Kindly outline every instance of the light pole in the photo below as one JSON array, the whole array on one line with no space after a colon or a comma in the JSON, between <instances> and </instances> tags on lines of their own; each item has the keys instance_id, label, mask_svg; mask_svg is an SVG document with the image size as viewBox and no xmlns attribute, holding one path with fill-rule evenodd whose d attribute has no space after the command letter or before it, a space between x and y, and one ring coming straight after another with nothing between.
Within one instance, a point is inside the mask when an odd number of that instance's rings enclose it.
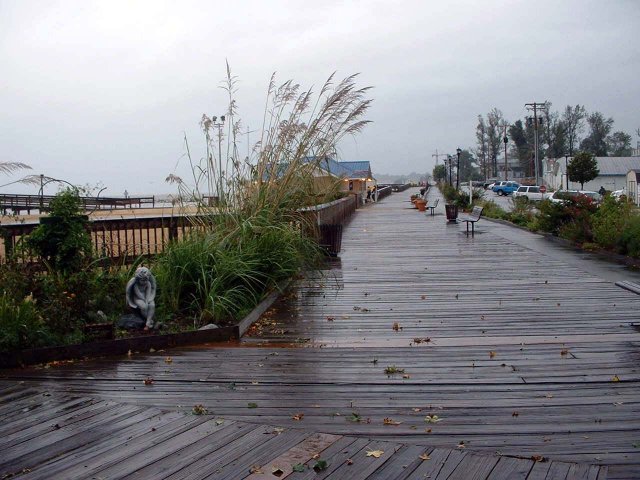
<instances>
[{"instance_id":1,"label":"light pole","mask_svg":"<svg viewBox=\"0 0 640 480\"><path fill-rule=\"evenodd\" d=\"M448 164L449 170L449 185L452 186L452 157L451 155L447 155Z\"/></svg>"},{"instance_id":2,"label":"light pole","mask_svg":"<svg viewBox=\"0 0 640 480\"><path fill-rule=\"evenodd\" d=\"M568 157L565 153L565 169L566 185L566 189L569 190L569 186L568 169L568 164L567 157Z\"/></svg>"},{"instance_id":3,"label":"light pole","mask_svg":"<svg viewBox=\"0 0 640 480\"><path fill-rule=\"evenodd\" d=\"M456 186L456 190L460 189L459 188L460 168L460 156L462 152L463 151L459 148L456 149L457 159L457 171Z\"/></svg>"},{"instance_id":4,"label":"light pole","mask_svg":"<svg viewBox=\"0 0 640 480\"><path fill-rule=\"evenodd\" d=\"M218 192L218 202L222 203L224 195L223 190L222 162L221 153L222 129L224 125L225 120L225 116L223 114L220 118L220 122L217 122L218 116L212 116L212 125L218 129L218 148L219 152L218 161L218 175L219 179Z\"/></svg>"},{"instance_id":5,"label":"light pole","mask_svg":"<svg viewBox=\"0 0 640 480\"><path fill-rule=\"evenodd\" d=\"M509 180L508 179L508 169L507 148L508 141L507 132L507 125L504 125L504 134L503 138L504 146L505 166L505 181Z\"/></svg>"}]
</instances>

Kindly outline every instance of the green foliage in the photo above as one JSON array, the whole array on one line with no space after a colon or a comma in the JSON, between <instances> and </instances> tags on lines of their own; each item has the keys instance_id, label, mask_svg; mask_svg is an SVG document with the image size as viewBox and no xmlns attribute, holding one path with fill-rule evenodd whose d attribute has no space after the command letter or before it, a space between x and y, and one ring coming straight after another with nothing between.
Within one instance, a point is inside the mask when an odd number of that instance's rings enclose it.
<instances>
[{"instance_id":1,"label":"green foliage","mask_svg":"<svg viewBox=\"0 0 640 480\"><path fill-rule=\"evenodd\" d=\"M160 306L170 312L176 312L193 319L196 326L213 321L223 323L236 319L251 309L259 302L266 291L273 288L282 280L290 278L319 259L319 250L314 242L301 234L299 225L274 217L272 212L266 209L249 218L238 217L214 220L215 226L195 234L169 246L165 253L159 257L155 272L159 287Z\"/></svg>"},{"instance_id":2,"label":"green foliage","mask_svg":"<svg viewBox=\"0 0 640 480\"><path fill-rule=\"evenodd\" d=\"M576 243L590 242L593 238L591 224L593 215L597 208L596 204L589 198L584 196L579 196L561 203L554 203L547 200L540 202L537 225L541 230L555 234L567 239Z\"/></svg>"},{"instance_id":3,"label":"green foliage","mask_svg":"<svg viewBox=\"0 0 640 480\"><path fill-rule=\"evenodd\" d=\"M67 189L58 194L50 203L50 216L41 218L41 224L26 238L26 248L45 261L53 270L62 272L66 274L80 270L91 255L91 242L89 234L86 230L87 218L81 214L81 204L77 189Z\"/></svg>"},{"instance_id":4,"label":"green foliage","mask_svg":"<svg viewBox=\"0 0 640 480\"><path fill-rule=\"evenodd\" d=\"M586 117L589 128L588 134L582 141L580 145L581 150L588 152L595 156L608 156L608 150L607 139L613 127L614 122L613 118L605 118L603 114L599 112L594 112Z\"/></svg>"},{"instance_id":5,"label":"green foliage","mask_svg":"<svg viewBox=\"0 0 640 480\"><path fill-rule=\"evenodd\" d=\"M619 202L610 195L606 195L602 203L594 215L592 224L594 241L601 246L607 249L614 249L618 247L620 235L625 229L633 215L633 206L626 202Z\"/></svg>"},{"instance_id":6,"label":"green foliage","mask_svg":"<svg viewBox=\"0 0 640 480\"><path fill-rule=\"evenodd\" d=\"M517 197L511 199L513 203L513 208L508 214L507 218L516 225L527 226L531 224L534 220L535 216L533 212L533 204L523 197Z\"/></svg>"},{"instance_id":7,"label":"green foliage","mask_svg":"<svg viewBox=\"0 0 640 480\"><path fill-rule=\"evenodd\" d=\"M630 217L619 237L618 244L619 251L623 254L636 258L640 258L640 215L636 214Z\"/></svg>"},{"instance_id":8,"label":"green foliage","mask_svg":"<svg viewBox=\"0 0 640 480\"><path fill-rule=\"evenodd\" d=\"M440 182L445 180L447 175L445 166L443 165L436 165L433 170L432 175L435 181Z\"/></svg>"},{"instance_id":9,"label":"green foliage","mask_svg":"<svg viewBox=\"0 0 640 480\"><path fill-rule=\"evenodd\" d=\"M585 183L596 178L599 174L598 164L594 155L585 151L577 153L567 165L567 172L569 179L573 182L581 183L581 189L583 188Z\"/></svg>"},{"instance_id":10,"label":"green foliage","mask_svg":"<svg viewBox=\"0 0 640 480\"><path fill-rule=\"evenodd\" d=\"M51 339L51 334L42 319L35 305L30 297L20 301L16 302L5 291L0 298L0 350L7 351L36 347L48 345Z\"/></svg>"},{"instance_id":11,"label":"green foliage","mask_svg":"<svg viewBox=\"0 0 640 480\"><path fill-rule=\"evenodd\" d=\"M489 218L504 219L508 218L507 212L492 200L483 200L480 205L483 206L483 215Z\"/></svg>"}]
</instances>

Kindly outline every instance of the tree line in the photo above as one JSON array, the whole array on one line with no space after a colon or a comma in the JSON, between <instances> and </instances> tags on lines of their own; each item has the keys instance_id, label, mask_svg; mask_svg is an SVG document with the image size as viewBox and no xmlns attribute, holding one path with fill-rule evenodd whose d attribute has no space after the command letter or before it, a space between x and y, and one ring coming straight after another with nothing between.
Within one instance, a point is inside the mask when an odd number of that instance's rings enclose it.
<instances>
[{"instance_id":1,"label":"tree line","mask_svg":"<svg viewBox=\"0 0 640 480\"><path fill-rule=\"evenodd\" d=\"M597 111L589 113L583 105L567 106L561 111L553 111L551 102L546 102L537 106L536 116L532 115L512 123L508 122L499 109L494 108L484 116L479 114L476 130L476 157L484 177L498 177L497 157L503 152L505 136L509 140L510 148L507 155L511 158L517 158L525 175L534 176L535 145L536 128L538 132L538 157L540 162L542 158L558 158L567 155L572 157L580 150L598 157L607 156L632 156L631 135L621 130L614 131L614 119L605 117L602 113ZM640 136L640 128L636 133Z\"/></svg>"}]
</instances>

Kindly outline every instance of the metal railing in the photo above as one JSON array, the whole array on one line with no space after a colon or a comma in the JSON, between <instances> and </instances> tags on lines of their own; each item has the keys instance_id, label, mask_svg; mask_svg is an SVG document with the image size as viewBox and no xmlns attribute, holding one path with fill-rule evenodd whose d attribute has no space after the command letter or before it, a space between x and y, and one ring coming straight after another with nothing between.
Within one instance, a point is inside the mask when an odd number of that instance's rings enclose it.
<instances>
[{"instance_id":1,"label":"metal railing","mask_svg":"<svg viewBox=\"0 0 640 480\"><path fill-rule=\"evenodd\" d=\"M130 208L155 208L155 196L149 197L79 197L82 208L86 211L107 209ZM18 213L22 211L29 213L33 210L47 211L51 201L57 196L45 195L28 195L0 194L0 210L5 214L9 212Z\"/></svg>"}]
</instances>

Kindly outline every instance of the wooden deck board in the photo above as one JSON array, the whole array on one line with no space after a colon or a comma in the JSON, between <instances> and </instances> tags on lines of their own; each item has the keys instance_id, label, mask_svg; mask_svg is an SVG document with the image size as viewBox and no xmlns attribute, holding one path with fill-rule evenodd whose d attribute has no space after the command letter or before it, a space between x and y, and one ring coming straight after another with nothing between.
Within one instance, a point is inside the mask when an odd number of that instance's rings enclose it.
<instances>
[{"instance_id":1,"label":"wooden deck board","mask_svg":"<svg viewBox=\"0 0 640 480\"><path fill-rule=\"evenodd\" d=\"M344 437L334 443L363 450L354 435L382 444L404 445L369 475L393 478L393 464L403 463L408 451L431 450L431 461L408 462L398 478L449 478L464 459L472 466L476 455L482 454L476 469L462 464L460 472L474 471L491 478L564 478L568 475L605 475L606 468L572 467L572 462L608 465L609 478L640 477L639 439L640 431L640 362L637 311L640 298L596 273L587 258L568 258L572 255L532 234L520 243L508 227L481 219L473 239L461 233L460 226L446 224L443 215L426 216L406 207L405 191L357 212L344 232L341 258L298 281L240 342L148 353L135 351L131 357L76 362L45 369L32 368L1 373L0 396L29 405L35 392L50 391L188 413L196 403L204 405L217 419L299 430L301 437L289 444L283 436L264 452L262 466L287 453L315 431ZM205 470L234 478L250 463L245 451L258 446L267 434L252 430L224 447L206 452L193 443L186 447L193 462L182 470L166 470L163 461L137 466L140 472L167 472L168 478L198 478ZM340 465L328 468L335 479L349 470L343 450L326 448ZM541 456L551 460L543 463L520 458L491 456L496 454L524 457ZM287 478L324 478L308 471L290 474ZM392 365L405 372L387 376L384 369ZM425 423L425 415L439 415L441 422ZM360 423L346 420L355 411L361 418ZM26 382L18 388L7 383L17 380ZM145 377L153 377L153 385L142 384ZM385 426L385 417L401 423Z\"/></svg>"}]
</instances>

